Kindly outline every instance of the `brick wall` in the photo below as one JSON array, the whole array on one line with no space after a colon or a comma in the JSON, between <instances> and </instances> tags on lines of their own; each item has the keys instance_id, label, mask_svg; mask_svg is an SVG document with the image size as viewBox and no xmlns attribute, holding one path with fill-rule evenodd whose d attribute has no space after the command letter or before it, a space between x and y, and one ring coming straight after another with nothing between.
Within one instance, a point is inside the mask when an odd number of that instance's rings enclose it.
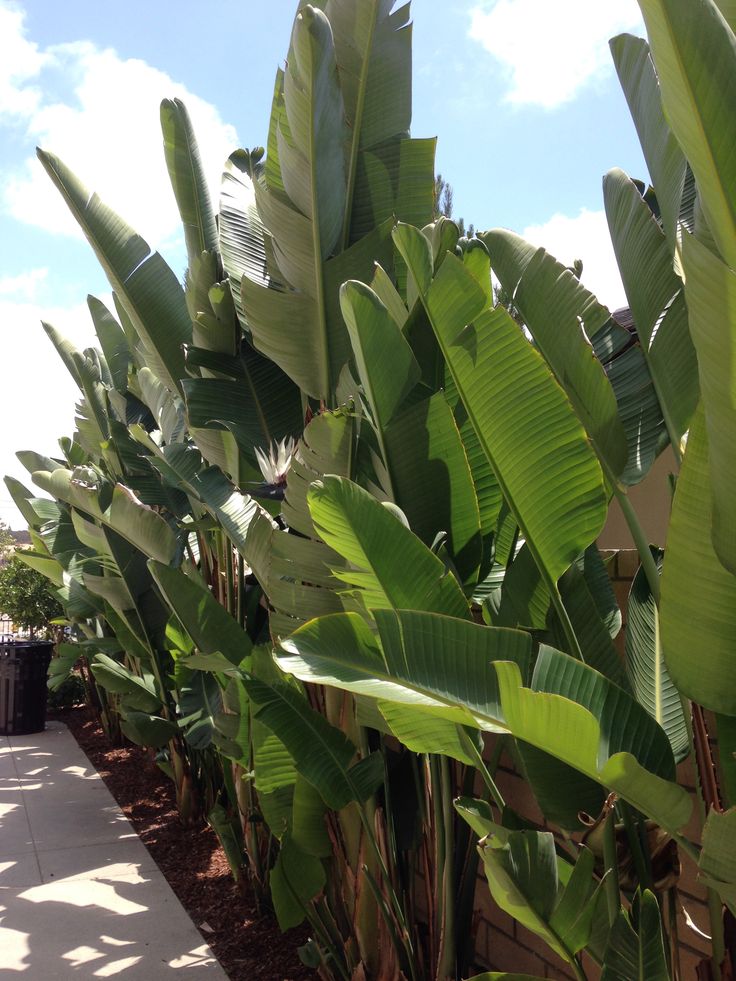
<instances>
[{"instance_id":1,"label":"brick wall","mask_svg":"<svg viewBox=\"0 0 736 981\"><path fill-rule=\"evenodd\" d=\"M479 969L520 972L551 979L574 979L568 967L539 939L498 908L491 898L485 877L481 868L476 896L476 905L480 918L477 937ZM705 933L710 933L705 889L697 881L696 866L681 854L682 872L678 885L678 929L681 978L685 981L696 978L697 964L710 953L709 942L688 924L683 908L697 927ZM510 757L503 753L496 778L499 788L510 806L541 828L545 827L543 816L529 787L516 770ZM623 657L624 650L628 591L638 567L638 557L635 549L604 552L617 600L622 613L623 626L615 645ZM687 760L678 767L678 781L695 796L693 760ZM699 841L702 826L698 808L694 807L690 825L685 830L686 836ZM589 981L597 981L601 973L592 961L586 958L584 966Z\"/></svg>"}]
</instances>

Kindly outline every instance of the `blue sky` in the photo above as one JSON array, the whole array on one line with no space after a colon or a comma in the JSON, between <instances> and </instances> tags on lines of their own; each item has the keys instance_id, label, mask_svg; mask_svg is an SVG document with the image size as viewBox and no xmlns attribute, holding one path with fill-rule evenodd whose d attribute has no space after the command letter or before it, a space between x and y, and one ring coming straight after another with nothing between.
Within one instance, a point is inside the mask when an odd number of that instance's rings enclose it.
<instances>
[{"instance_id":1,"label":"blue sky","mask_svg":"<svg viewBox=\"0 0 736 981\"><path fill-rule=\"evenodd\" d=\"M161 152L157 107L163 96L183 97L193 118L215 193L222 161L235 147L259 145L265 141L274 74L286 52L296 0L210 0L206 12L195 0L126 0L125 4L83 0L0 0L0 363L2 367L2 424L0 428L0 475L9 473L31 483L13 455L18 448L54 453L58 436L72 433L75 390L42 331L39 321L48 320L82 346L92 341L85 300L90 292L105 298L109 288L90 251L33 155L36 144L56 153L163 253L177 273L184 271L184 251ZM481 229L502 225L517 230L568 262L579 257L584 261L583 281L612 307L624 302L602 215L601 176L613 166L646 179L644 161L608 53L607 38L622 31L644 34L635 0L414 0L414 136L439 136L437 168L454 186L455 213ZM0 485L0 518L19 528L23 523Z\"/></svg>"}]
</instances>

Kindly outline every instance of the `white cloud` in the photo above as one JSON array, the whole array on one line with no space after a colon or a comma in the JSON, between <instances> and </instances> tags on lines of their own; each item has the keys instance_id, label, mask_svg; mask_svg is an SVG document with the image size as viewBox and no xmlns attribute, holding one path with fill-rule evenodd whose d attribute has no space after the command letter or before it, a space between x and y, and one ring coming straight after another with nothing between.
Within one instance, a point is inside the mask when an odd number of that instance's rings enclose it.
<instances>
[{"instance_id":1,"label":"white cloud","mask_svg":"<svg viewBox=\"0 0 736 981\"><path fill-rule=\"evenodd\" d=\"M0 169L0 212L54 234L79 236L78 227L32 151L36 143L56 154L157 249L181 241L181 226L166 170L159 120L159 104L163 97L181 97L190 112L215 200L223 163L239 142L234 128L223 121L215 107L194 95L163 72L137 59L123 59L112 49L101 49L87 40L43 48L27 36L22 5L12 0L0 0L0 127L12 132L13 145L22 147L16 164L6 154ZM0 276L0 362L3 366L2 397L3 424L0 428L0 479L8 472L30 486L30 479L13 455L21 448L58 456L57 438L74 432L74 406L80 395L41 327L41 320L50 323L81 348L95 343L87 305L52 306L43 302L51 294L45 268L34 268L18 274ZM24 524L0 482L0 518L19 528ZM35 258L38 267L49 260Z\"/></svg>"},{"instance_id":2,"label":"white cloud","mask_svg":"<svg viewBox=\"0 0 736 981\"><path fill-rule=\"evenodd\" d=\"M48 275L48 267L34 269L12 276L8 275L0 276L0 297L11 296L25 300L31 300L35 298L39 288L45 281Z\"/></svg>"},{"instance_id":3,"label":"white cloud","mask_svg":"<svg viewBox=\"0 0 736 981\"><path fill-rule=\"evenodd\" d=\"M138 59L122 59L112 48L102 50L88 40L54 46L41 51L26 38L20 9L0 2L1 23L6 27L2 44L10 66L0 79L9 94L7 99L0 97L0 121L17 121L22 114L31 150L34 142L57 155L92 189L156 247L180 235L180 222L166 171L159 120L159 104L163 97L181 97L190 112L212 190L216 195L224 160L238 145L236 130L221 119L217 108L194 95L163 72ZM29 156L21 167L2 174L5 187L2 199L5 211L18 220L60 234L79 234L75 223L35 156ZM61 85L72 91L60 96L50 94Z\"/></svg>"},{"instance_id":4,"label":"white cloud","mask_svg":"<svg viewBox=\"0 0 736 981\"><path fill-rule=\"evenodd\" d=\"M613 310L627 303L610 237L605 212L582 209L576 218L557 213L543 224L530 226L523 230L522 236L537 246L542 246L551 254L566 265L571 265L576 258L583 261L582 283L604 304Z\"/></svg>"},{"instance_id":5,"label":"white cloud","mask_svg":"<svg viewBox=\"0 0 736 981\"><path fill-rule=\"evenodd\" d=\"M40 52L37 45L27 40L23 33L23 24L24 14L20 7L13 3L0 4L0 106L3 114L10 116L25 115L34 110L40 99L40 94L38 89L27 83L38 74L47 60L47 56Z\"/></svg>"},{"instance_id":6,"label":"white cloud","mask_svg":"<svg viewBox=\"0 0 736 981\"><path fill-rule=\"evenodd\" d=\"M643 27L637 0L554 0L492 0L472 7L469 36L480 43L503 67L510 84L505 100L517 104L535 104L547 108L553 108L573 99L585 84L606 74L612 64L607 42L614 34Z\"/></svg>"},{"instance_id":7,"label":"white cloud","mask_svg":"<svg viewBox=\"0 0 736 981\"><path fill-rule=\"evenodd\" d=\"M95 342L90 313L85 303L72 307L54 307L8 299L0 295L0 349L3 363L2 396L3 425L0 430L0 518L16 528L25 527L25 522L15 508L2 481L5 475L10 474L32 489L30 476L15 458L16 451L30 449L48 455L59 456L58 437L71 436L74 430L74 408L80 393L52 346L41 325L42 320L51 324L81 349ZM103 302L110 303L110 298L102 296Z\"/></svg>"}]
</instances>

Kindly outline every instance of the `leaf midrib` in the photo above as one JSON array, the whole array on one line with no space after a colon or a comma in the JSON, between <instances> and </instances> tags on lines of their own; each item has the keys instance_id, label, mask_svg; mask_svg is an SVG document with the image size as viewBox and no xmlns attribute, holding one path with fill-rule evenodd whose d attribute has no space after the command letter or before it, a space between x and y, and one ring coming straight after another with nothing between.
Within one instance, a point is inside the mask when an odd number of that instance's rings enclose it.
<instances>
[{"instance_id":1,"label":"leaf midrib","mask_svg":"<svg viewBox=\"0 0 736 981\"><path fill-rule=\"evenodd\" d=\"M367 81L378 17L378 0L373 0L373 9L370 30L366 43L365 54L361 68L355 115L353 122L353 134L347 178L346 202L341 240L343 252L348 246L357 171L357 164L360 147L360 139L367 89Z\"/></svg>"}]
</instances>

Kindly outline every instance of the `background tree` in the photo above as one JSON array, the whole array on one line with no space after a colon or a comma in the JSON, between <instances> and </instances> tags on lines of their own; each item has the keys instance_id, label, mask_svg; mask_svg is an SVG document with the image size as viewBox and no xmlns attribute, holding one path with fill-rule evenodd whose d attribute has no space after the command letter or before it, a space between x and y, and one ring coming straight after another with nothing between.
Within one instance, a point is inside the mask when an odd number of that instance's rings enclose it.
<instances>
[{"instance_id":1,"label":"background tree","mask_svg":"<svg viewBox=\"0 0 736 981\"><path fill-rule=\"evenodd\" d=\"M52 587L48 579L39 572L23 563L17 556L13 556L4 569L0 570L0 610L12 619L15 624L29 630L32 638L37 631L43 630L46 634L50 634L50 621L63 615L62 607L54 595Z\"/></svg>"},{"instance_id":2,"label":"background tree","mask_svg":"<svg viewBox=\"0 0 736 981\"><path fill-rule=\"evenodd\" d=\"M5 556L5 553L14 546L15 540L12 531L6 523L0 520L0 559Z\"/></svg>"},{"instance_id":3,"label":"background tree","mask_svg":"<svg viewBox=\"0 0 736 981\"><path fill-rule=\"evenodd\" d=\"M463 218L453 218L453 189L451 184L443 178L441 174L438 174L435 179L435 219L442 216L453 219L457 225L461 235L471 239L475 234L475 227L472 223L466 227Z\"/></svg>"}]
</instances>

